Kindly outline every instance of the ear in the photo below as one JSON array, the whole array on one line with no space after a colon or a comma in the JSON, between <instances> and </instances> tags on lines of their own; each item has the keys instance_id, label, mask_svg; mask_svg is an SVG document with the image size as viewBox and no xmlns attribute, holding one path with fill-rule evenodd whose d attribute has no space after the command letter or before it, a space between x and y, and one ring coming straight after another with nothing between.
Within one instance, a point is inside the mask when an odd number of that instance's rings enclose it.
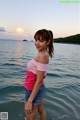
<instances>
[{"instance_id":1,"label":"ear","mask_svg":"<svg viewBox=\"0 0 80 120\"><path fill-rule=\"evenodd\" d=\"M47 45L49 45L51 41L50 38L47 43Z\"/></svg>"}]
</instances>

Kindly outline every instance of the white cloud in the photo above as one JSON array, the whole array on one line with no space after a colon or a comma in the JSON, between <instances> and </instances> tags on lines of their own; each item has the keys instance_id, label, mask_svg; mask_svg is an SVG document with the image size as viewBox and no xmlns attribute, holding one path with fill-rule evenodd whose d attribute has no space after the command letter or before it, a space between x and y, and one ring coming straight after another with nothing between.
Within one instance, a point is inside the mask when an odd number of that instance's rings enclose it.
<instances>
[{"instance_id":1,"label":"white cloud","mask_svg":"<svg viewBox=\"0 0 80 120\"><path fill-rule=\"evenodd\" d=\"M0 32L6 32L5 28L4 27L0 27Z\"/></svg>"}]
</instances>

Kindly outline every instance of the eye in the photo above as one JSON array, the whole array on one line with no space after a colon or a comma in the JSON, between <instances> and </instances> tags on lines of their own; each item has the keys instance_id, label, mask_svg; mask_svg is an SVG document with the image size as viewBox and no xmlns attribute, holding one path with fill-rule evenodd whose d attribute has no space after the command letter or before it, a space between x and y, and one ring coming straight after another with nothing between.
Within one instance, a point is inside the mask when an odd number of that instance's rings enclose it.
<instances>
[{"instance_id":1,"label":"eye","mask_svg":"<svg viewBox=\"0 0 80 120\"><path fill-rule=\"evenodd\" d=\"M35 42L39 40L35 39Z\"/></svg>"},{"instance_id":2,"label":"eye","mask_svg":"<svg viewBox=\"0 0 80 120\"><path fill-rule=\"evenodd\" d=\"M46 41L43 39L38 40L41 42L42 42Z\"/></svg>"},{"instance_id":3,"label":"eye","mask_svg":"<svg viewBox=\"0 0 80 120\"><path fill-rule=\"evenodd\" d=\"M44 42L46 40L42 39L35 39L35 42L39 41L40 42Z\"/></svg>"}]
</instances>

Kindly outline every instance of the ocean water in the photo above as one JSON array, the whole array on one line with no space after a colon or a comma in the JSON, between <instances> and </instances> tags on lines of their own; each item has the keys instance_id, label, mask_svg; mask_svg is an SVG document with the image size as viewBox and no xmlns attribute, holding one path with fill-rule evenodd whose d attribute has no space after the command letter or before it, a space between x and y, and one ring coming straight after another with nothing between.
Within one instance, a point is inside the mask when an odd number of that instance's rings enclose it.
<instances>
[{"instance_id":1,"label":"ocean water","mask_svg":"<svg viewBox=\"0 0 80 120\"><path fill-rule=\"evenodd\" d=\"M80 120L80 45L68 44L64 44L54 43L54 50L55 48L54 57L51 59L50 60L49 67L47 76L45 80L45 84L47 91L45 97L45 106L44 104L47 114L47 120ZM0 112L8 112L8 119L11 120L23 120L25 119L24 108L24 84L26 73L26 68L27 62L33 58L37 53L36 48L35 50L34 42L30 42L10 40L0 40ZM39 120L39 116L37 116L37 120Z\"/></svg>"}]
</instances>

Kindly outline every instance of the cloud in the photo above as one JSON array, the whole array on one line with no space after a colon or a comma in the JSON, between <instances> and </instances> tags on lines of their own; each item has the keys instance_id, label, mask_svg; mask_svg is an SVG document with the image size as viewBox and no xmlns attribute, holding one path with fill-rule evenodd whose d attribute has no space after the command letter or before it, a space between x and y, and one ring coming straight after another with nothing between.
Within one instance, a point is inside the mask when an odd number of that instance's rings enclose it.
<instances>
[{"instance_id":1,"label":"cloud","mask_svg":"<svg viewBox=\"0 0 80 120\"><path fill-rule=\"evenodd\" d=\"M6 32L5 28L4 27L0 27L0 32Z\"/></svg>"},{"instance_id":2,"label":"cloud","mask_svg":"<svg viewBox=\"0 0 80 120\"><path fill-rule=\"evenodd\" d=\"M33 40L33 36L26 32L24 33L26 34L21 34L21 35L16 33L16 32L4 30L6 29L4 27L0 27L0 39L6 39L19 40L28 39L29 40Z\"/></svg>"}]
</instances>

